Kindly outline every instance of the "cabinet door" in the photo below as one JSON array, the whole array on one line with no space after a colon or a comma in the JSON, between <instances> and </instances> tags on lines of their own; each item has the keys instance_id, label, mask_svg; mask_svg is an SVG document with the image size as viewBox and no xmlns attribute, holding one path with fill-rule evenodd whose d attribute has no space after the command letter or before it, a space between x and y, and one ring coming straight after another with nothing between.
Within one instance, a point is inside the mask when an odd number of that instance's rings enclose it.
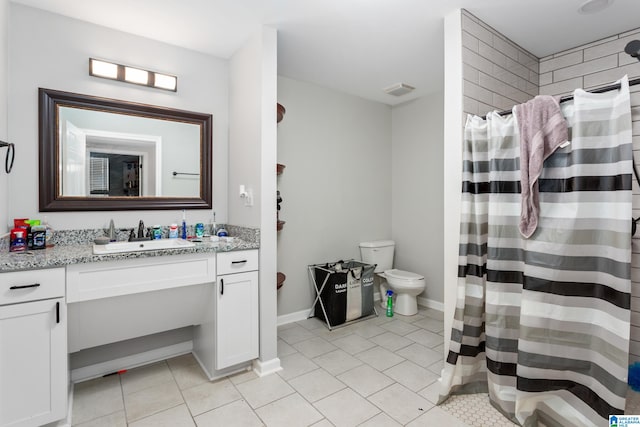
<instances>
[{"instance_id":1,"label":"cabinet door","mask_svg":"<svg viewBox=\"0 0 640 427\"><path fill-rule=\"evenodd\" d=\"M217 280L216 293L216 359L215 366L218 370L257 358L258 352L258 271L242 273L219 276Z\"/></svg>"},{"instance_id":2,"label":"cabinet door","mask_svg":"<svg viewBox=\"0 0 640 427\"><path fill-rule=\"evenodd\" d=\"M27 427L38 426L64 418L66 414L67 383L66 320L66 312L63 298L10 305L0 306L0 427Z\"/></svg>"}]
</instances>

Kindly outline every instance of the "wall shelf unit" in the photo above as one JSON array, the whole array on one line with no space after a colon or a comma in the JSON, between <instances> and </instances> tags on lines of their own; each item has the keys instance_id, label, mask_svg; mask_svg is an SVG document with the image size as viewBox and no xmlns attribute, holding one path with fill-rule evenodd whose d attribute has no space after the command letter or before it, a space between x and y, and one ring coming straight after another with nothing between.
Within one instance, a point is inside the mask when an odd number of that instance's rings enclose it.
<instances>
[{"instance_id":1,"label":"wall shelf unit","mask_svg":"<svg viewBox=\"0 0 640 427\"><path fill-rule=\"evenodd\" d=\"M280 192L278 190L277 195L277 222L276 227L278 232L282 230L284 226L285 222L279 219L280 204L282 200L280 196ZM284 107L281 104L277 103L277 123L280 123L282 120L286 111ZM279 290L283 285L286 278L285 274L281 272L277 272L277 289ZM276 173L279 177L283 172L286 166L284 164L276 163Z\"/></svg>"}]
</instances>

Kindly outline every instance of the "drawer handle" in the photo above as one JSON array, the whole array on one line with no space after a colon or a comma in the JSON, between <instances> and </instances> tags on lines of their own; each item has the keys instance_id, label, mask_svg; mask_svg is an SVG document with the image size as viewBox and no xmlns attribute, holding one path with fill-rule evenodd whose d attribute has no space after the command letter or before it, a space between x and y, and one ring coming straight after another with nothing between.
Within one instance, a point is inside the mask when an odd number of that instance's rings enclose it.
<instances>
[{"instance_id":1,"label":"drawer handle","mask_svg":"<svg viewBox=\"0 0 640 427\"><path fill-rule=\"evenodd\" d=\"M224 280L222 277L220 280L221 285L220 290L220 294L223 295L224 293Z\"/></svg>"},{"instance_id":2,"label":"drawer handle","mask_svg":"<svg viewBox=\"0 0 640 427\"><path fill-rule=\"evenodd\" d=\"M237 261L232 261L231 264L242 264L247 263L247 260L241 260Z\"/></svg>"},{"instance_id":3,"label":"drawer handle","mask_svg":"<svg viewBox=\"0 0 640 427\"><path fill-rule=\"evenodd\" d=\"M60 302L56 302L56 324L59 324L60 322Z\"/></svg>"},{"instance_id":4,"label":"drawer handle","mask_svg":"<svg viewBox=\"0 0 640 427\"><path fill-rule=\"evenodd\" d=\"M35 284L27 285L15 285L10 287L9 289L12 290L23 289L39 287L41 285L38 283L33 283Z\"/></svg>"}]
</instances>

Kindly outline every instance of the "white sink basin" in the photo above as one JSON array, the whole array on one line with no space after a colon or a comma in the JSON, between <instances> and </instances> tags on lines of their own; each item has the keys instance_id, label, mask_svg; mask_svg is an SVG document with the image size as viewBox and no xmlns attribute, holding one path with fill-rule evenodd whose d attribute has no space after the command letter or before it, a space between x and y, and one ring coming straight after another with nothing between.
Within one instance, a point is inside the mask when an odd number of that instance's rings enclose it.
<instances>
[{"instance_id":1,"label":"white sink basin","mask_svg":"<svg viewBox=\"0 0 640 427\"><path fill-rule=\"evenodd\" d=\"M93 244L93 253L97 255L118 253L168 249L182 249L194 247L195 243L180 239L158 239L160 240L155 240L132 242L114 242L103 245Z\"/></svg>"}]
</instances>

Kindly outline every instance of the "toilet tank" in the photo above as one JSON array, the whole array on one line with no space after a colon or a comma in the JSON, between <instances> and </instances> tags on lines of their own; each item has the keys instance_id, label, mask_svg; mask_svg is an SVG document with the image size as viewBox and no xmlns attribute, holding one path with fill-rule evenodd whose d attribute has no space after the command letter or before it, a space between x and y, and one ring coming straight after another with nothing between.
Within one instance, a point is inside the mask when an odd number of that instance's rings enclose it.
<instances>
[{"instance_id":1,"label":"toilet tank","mask_svg":"<svg viewBox=\"0 0 640 427\"><path fill-rule=\"evenodd\" d=\"M395 244L395 242L390 240L382 240L380 241L363 242L359 244L362 261L365 263L370 264L376 264L375 273L382 272L391 269L393 265L393 259Z\"/></svg>"}]
</instances>

